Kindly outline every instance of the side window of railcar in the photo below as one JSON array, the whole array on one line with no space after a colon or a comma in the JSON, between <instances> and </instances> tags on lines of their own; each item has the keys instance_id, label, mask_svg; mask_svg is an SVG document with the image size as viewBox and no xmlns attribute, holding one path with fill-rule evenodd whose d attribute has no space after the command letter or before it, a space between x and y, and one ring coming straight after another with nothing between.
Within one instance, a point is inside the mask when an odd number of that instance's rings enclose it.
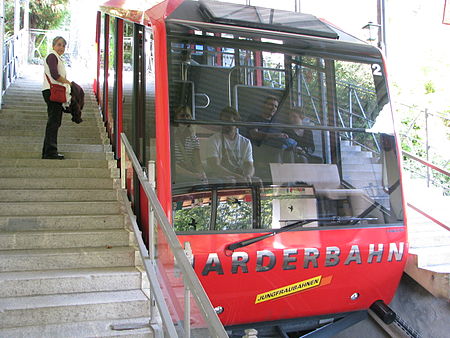
<instances>
[{"instance_id":1,"label":"side window of railcar","mask_svg":"<svg viewBox=\"0 0 450 338\"><path fill-rule=\"evenodd\" d=\"M210 226L211 212L211 196L210 192L205 194L192 194L180 195L173 199L173 204L174 226L176 231L188 232L209 230Z\"/></svg>"}]
</instances>

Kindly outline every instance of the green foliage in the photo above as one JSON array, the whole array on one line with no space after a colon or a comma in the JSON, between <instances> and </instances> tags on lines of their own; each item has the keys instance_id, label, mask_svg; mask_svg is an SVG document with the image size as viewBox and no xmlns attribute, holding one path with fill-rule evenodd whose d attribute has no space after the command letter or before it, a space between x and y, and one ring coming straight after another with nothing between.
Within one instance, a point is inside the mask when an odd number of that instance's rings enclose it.
<instances>
[{"instance_id":1,"label":"green foliage","mask_svg":"<svg viewBox=\"0 0 450 338\"><path fill-rule=\"evenodd\" d=\"M70 14L67 8L69 0L31 0L30 3L30 28L34 28L43 29L47 30L60 28L61 25L64 21Z\"/></svg>"},{"instance_id":2,"label":"green foliage","mask_svg":"<svg viewBox=\"0 0 450 338\"><path fill-rule=\"evenodd\" d=\"M435 93L436 91L436 90L432 81L431 80L427 81L424 85L425 89L425 94Z\"/></svg>"},{"instance_id":3,"label":"green foliage","mask_svg":"<svg viewBox=\"0 0 450 338\"><path fill-rule=\"evenodd\" d=\"M67 7L69 3L69 0L30 0L30 11L29 16L30 24L30 28L49 30L58 28L70 17L70 13ZM12 36L14 33L14 0L5 0L4 4L5 8L5 36Z\"/></svg>"}]
</instances>

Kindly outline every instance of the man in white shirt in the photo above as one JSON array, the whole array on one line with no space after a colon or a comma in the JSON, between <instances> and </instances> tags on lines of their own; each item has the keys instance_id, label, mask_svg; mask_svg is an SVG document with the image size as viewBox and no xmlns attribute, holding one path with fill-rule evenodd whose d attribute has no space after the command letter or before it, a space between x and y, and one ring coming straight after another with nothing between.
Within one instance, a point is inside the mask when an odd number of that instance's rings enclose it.
<instances>
[{"instance_id":1,"label":"man in white shirt","mask_svg":"<svg viewBox=\"0 0 450 338\"><path fill-rule=\"evenodd\" d=\"M254 172L252 149L250 140L239 134L237 127L232 125L224 125L221 132L214 134L208 139L207 158L208 170L215 179L223 179L224 181L245 182L251 183ZM233 107L226 107L219 113L219 120L226 122L235 122L240 120L240 115Z\"/></svg>"}]
</instances>

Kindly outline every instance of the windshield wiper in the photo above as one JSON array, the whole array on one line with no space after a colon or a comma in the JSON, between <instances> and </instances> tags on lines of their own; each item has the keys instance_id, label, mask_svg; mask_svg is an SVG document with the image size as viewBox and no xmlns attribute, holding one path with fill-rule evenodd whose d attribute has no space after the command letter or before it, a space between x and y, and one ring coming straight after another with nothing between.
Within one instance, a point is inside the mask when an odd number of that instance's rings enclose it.
<instances>
[{"instance_id":1,"label":"windshield wiper","mask_svg":"<svg viewBox=\"0 0 450 338\"><path fill-rule=\"evenodd\" d=\"M280 222L295 222L285 226L278 229L275 229L271 232L267 234L236 242L229 245L225 249L233 251L236 249L241 248L260 241L273 236L280 233L292 230L307 224L318 221L323 222L332 222L341 224L345 224L351 222L365 220L376 220L377 218L360 217L344 216L335 216L333 217L317 218L298 220L280 220Z\"/></svg>"}]
</instances>

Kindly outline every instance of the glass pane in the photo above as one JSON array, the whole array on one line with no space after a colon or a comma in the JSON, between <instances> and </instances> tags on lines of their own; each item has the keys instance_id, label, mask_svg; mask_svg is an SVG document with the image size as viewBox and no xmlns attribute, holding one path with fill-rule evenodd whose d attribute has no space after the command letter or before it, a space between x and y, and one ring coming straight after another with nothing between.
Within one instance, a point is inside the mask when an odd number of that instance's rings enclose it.
<instances>
[{"instance_id":1,"label":"glass pane","mask_svg":"<svg viewBox=\"0 0 450 338\"><path fill-rule=\"evenodd\" d=\"M107 106L108 116L108 130L113 136L115 133L114 127L115 111L115 105L114 101L115 95L115 67L116 69L115 60L116 36L115 32L117 27L115 25L116 19L112 17L110 18L109 47L109 59L108 82L108 102Z\"/></svg>"},{"instance_id":2,"label":"glass pane","mask_svg":"<svg viewBox=\"0 0 450 338\"><path fill-rule=\"evenodd\" d=\"M145 28L145 54L146 60L145 64L146 68L146 94L145 98L146 126L146 131L145 131L148 142L144 142L147 148L145 152L145 160L156 160L156 143L155 128L156 124L155 119L155 71L153 55L154 57L154 43L152 31L150 28Z\"/></svg>"},{"instance_id":3,"label":"glass pane","mask_svg":"<svg viewBox=\"0 0 450 338\"><path fill-rule=\"evenodd\" d=\"M173 209L174 227L176 231L198 231L210 229L211 208L212 194L210 193L197 193L193 194L180 195L173 199Z\"/></svg>"},{"instance_id":4,"label":"glass pane","mask_svg":"<svg viewBox=\"0 0 450 338\"><path fill-rule=\"evenodd\" d=\"M208 337L212 335L208 327L209 323L205 320L195 299L189 291L184 277L183 272L174 255L161 228L158 226L157 231L157 241L155 246L156 264L157 273L159 282L162 287L163 294L170 313L171 318L179 337L185 337L189 335L185 330L190 330L190 337ZM185 246L186 242L181 244ZM188 320L188 326L185 325Z\"/></svg>"},{"instance_id":5,"label":"glass pane","mask_svg":"<svg viewBox=\"0 0 450 338\"><path fill-rule=\"evenodd\" d=\"M383 224L402 221L401 198L399 191L399 173L391 113L382 63L360 57L360 61L350 60L351 56L334 51L324 51L321 47L296 45L297 41L242 37L197 30L193 36L170 40L170 77L172 173L174 195L209 191L213 194L211 230L232 231L255 228L277 228L299 219L319 219L309 222L307 226L320 226L340 224ZM246 188L251 199L240 196L221 197L221 192L233 187ZM224 51L236 57L234 67L224 67ZM281 192L289 188L292 192ZM214 194L218 193L216 204Z\"/></svg>"},{"instance_id":6,"label":"glass pane","mask_svg":"<svg viewBox=\"0 0 450 338\"><path fill-rule=\"evenodd\" d=\"M217 219L216 220L215 230L232 230L251 229L253 224L252 219L252 214L253 210L252 203L252 195L251 190L230 190L228 191L220 191L218 195Z\"/></svg>"},{"instance_id":7,"label":"glass pane","mask_svg":"<svg viewBox=\"0 0 450 338\"><path fill-rule=\"evenodd\" d=\"M133 84L133 25L130 23L124 23L124 30L123 53L123 131L131 142L132 138L132 104L133 98L132 94Z\"/></svg>"}]
</instances>

